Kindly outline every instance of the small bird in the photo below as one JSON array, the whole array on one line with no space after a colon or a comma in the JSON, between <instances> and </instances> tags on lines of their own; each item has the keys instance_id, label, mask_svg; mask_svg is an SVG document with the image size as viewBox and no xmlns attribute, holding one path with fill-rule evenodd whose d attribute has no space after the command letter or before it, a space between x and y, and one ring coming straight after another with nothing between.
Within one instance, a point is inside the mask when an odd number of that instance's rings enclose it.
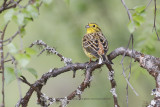
<instances>
[{"instance_id":1,"label":"small bird","mask_svg":"<svg viewBox=\"0 0 160 107\"><path fill-rule=\"evenodd\" d=\"M87 30L87 31L83 38L82 39L82 46L85 54L90 58L90 62L92 61L92 57L93 58L99 59L99 63L100 65L103 61L108 63L111 64L113 63L111 62L110 62L106 56L106 54L108 50L108 43L107 39L106 39L98 25L94 23L89 23L89 24L85 26Z\"/></svg>"}]
</instances>

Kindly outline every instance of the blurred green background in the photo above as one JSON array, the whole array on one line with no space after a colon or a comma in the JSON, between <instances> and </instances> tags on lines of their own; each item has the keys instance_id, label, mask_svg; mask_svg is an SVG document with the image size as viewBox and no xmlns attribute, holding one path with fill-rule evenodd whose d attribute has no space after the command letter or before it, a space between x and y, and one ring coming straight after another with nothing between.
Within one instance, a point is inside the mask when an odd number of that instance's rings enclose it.
<instances>
[{"instance_id":1,"label":"blurred green background","mask_svg":"<svg viewBox=\"0 0 160 107\"><path fill-rule=\"evenodd\" d=\"M23 38L23 48L27 47L36 40L42 40L50 46L56 48L59 53L66 57L71 58L74 63L78 62L83 63L90 60L85 55L82 49L81 40L86 31L85 26L89 22L93 22L98 24L102 30L109 42L109 53L115 49L119 47L126 47L130 36L127 26L129 20L125 9L121 3L121 0L114 1L112 0L69 0L69 3L66 3L67 0L54 0L48 5L42 5L40 9L40 13L37 19L27 25L26 30L26 34ZM91 83L91 87L86 89L82 94L82 98L107 98L107 100L75 100L71 101L68 107L107 107L113 107L113 100L112 95L110 92L111 87L108 78L108 70L105 66L101 69L95 70L93 74L93 79ZM136 91L138 92L139 96L136 96L129 87L129 107L143 107L150 103L154 96L151 96L151 92L155 87L155 81L146 71L139 67L139 65L137 62L133 62L132 67L132 71L130 81ZM154 7L153 2L147 9L146 13L145 22L138 28L134 34L134 49L142 52L146 54L150 54L160 58L160 51L159 47L160 43L158 42L155 34L152 30L153 24L153 17ZM54 78L50 79L47 83L43 88L42 92L51 97L59 98L66 96L76 89L84 79L84 71L76 71L76 77L72 78L73 71L64 73ZM37 56L33 56L31 61L28 66L29 67L35 68L38 73L38 78L40 78L43 74L47 72L52 68L57 68L65 66L56 55L48 55L44 53L38 57ZM115 79L117 83L116 92L117 90L119 106L126 107L126 82L122 74L122 67L120 63L122 56L120 56L113 60L113 67L115 71ZM6 107L12 107L16 104L19 99L19 93L17 84L16 80L11 83L5 86L5 93ZM133 8L137 6L146 5L149 1L141 0L127 0L126 3L129 8ZM15 24L11 23L7 30L7 34L6 38L10 37L16 30L17 28ZM27 72L23 71L22 75L23 74L30 83L34 83L36 80L33 75ZM29 102L28 107L40 107L36 103L36 94L35 92ZM157 0L157 8L158 6L157 15L157 28L159 33L160 13L160 2ZM21 82L22 93L23 97L29 88L29 87ZM20 39L18 36L13 42L20 49ZM126 57L124 61L125 68L129 66L130 58ZM3 17L4 13L0 15L0 23L3 23ZM60 104L55 103L50 107L56 107ZM33 47L39 52L41 51L37 48ZM0 101L2 101L2 97L0 97ZM128 74L128 71L125 72Z\"/></svg>"}]
</instances>

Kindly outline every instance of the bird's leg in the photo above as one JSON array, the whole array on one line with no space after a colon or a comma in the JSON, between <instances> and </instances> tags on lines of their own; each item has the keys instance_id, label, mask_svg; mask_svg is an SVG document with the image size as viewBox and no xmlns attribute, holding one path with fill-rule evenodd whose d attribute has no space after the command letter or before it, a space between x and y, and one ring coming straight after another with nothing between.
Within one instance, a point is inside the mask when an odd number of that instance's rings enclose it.
<instances>
[{"instance_id":1,"label":"bird's leg","mask_svg":"<svg viewBox=\"0 0 160 107\"><path fill-rule=\"evenodd\" d=\"M89 65L92 61L92 60L90 57L90 60Z\"/></svg>"},{"instance_id":2,"label":"bird's leg","mask_svg":"<svg viewBox=\"0 0 160 107\"><path fill-rule=\"evenodd\" d=\"M92 61L90 57L90 60L86 67L86 69L87 69Z\"/></svg>"}]
</instances>

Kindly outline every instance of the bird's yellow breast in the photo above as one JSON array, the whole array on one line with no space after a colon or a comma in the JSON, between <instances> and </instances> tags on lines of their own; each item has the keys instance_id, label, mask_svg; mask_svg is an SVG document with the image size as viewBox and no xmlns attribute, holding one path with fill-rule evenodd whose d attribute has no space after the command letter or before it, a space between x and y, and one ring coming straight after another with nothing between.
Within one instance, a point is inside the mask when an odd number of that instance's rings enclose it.
<instances>
[{"instance_id":1,"label":"bird's yellow breast","mask_svg":"<svg viewBox=\"0 0 160 107\"><path fill-rule=\"evenodd\" d=\"M83 48L84 52L86 55L87 56L90 58L97 58L95 56L88 52L87 52L85 48Z\"/></svg>"}]
</instances>

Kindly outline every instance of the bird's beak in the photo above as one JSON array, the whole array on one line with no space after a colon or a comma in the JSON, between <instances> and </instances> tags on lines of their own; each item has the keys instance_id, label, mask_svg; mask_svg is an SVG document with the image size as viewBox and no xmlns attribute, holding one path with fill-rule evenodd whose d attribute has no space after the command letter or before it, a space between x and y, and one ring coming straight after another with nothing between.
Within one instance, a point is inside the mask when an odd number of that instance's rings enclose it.
<instances>
[{"instance_id":1,"label":"bird's beak","mask_svg":"<svg viewBox=\"0 0 160 107\"><path fill-rule=\"evenodd\" d=\"M89 28L91 26L87 25L86 24L85 28Z\"/></svg>"}]
</instances>

